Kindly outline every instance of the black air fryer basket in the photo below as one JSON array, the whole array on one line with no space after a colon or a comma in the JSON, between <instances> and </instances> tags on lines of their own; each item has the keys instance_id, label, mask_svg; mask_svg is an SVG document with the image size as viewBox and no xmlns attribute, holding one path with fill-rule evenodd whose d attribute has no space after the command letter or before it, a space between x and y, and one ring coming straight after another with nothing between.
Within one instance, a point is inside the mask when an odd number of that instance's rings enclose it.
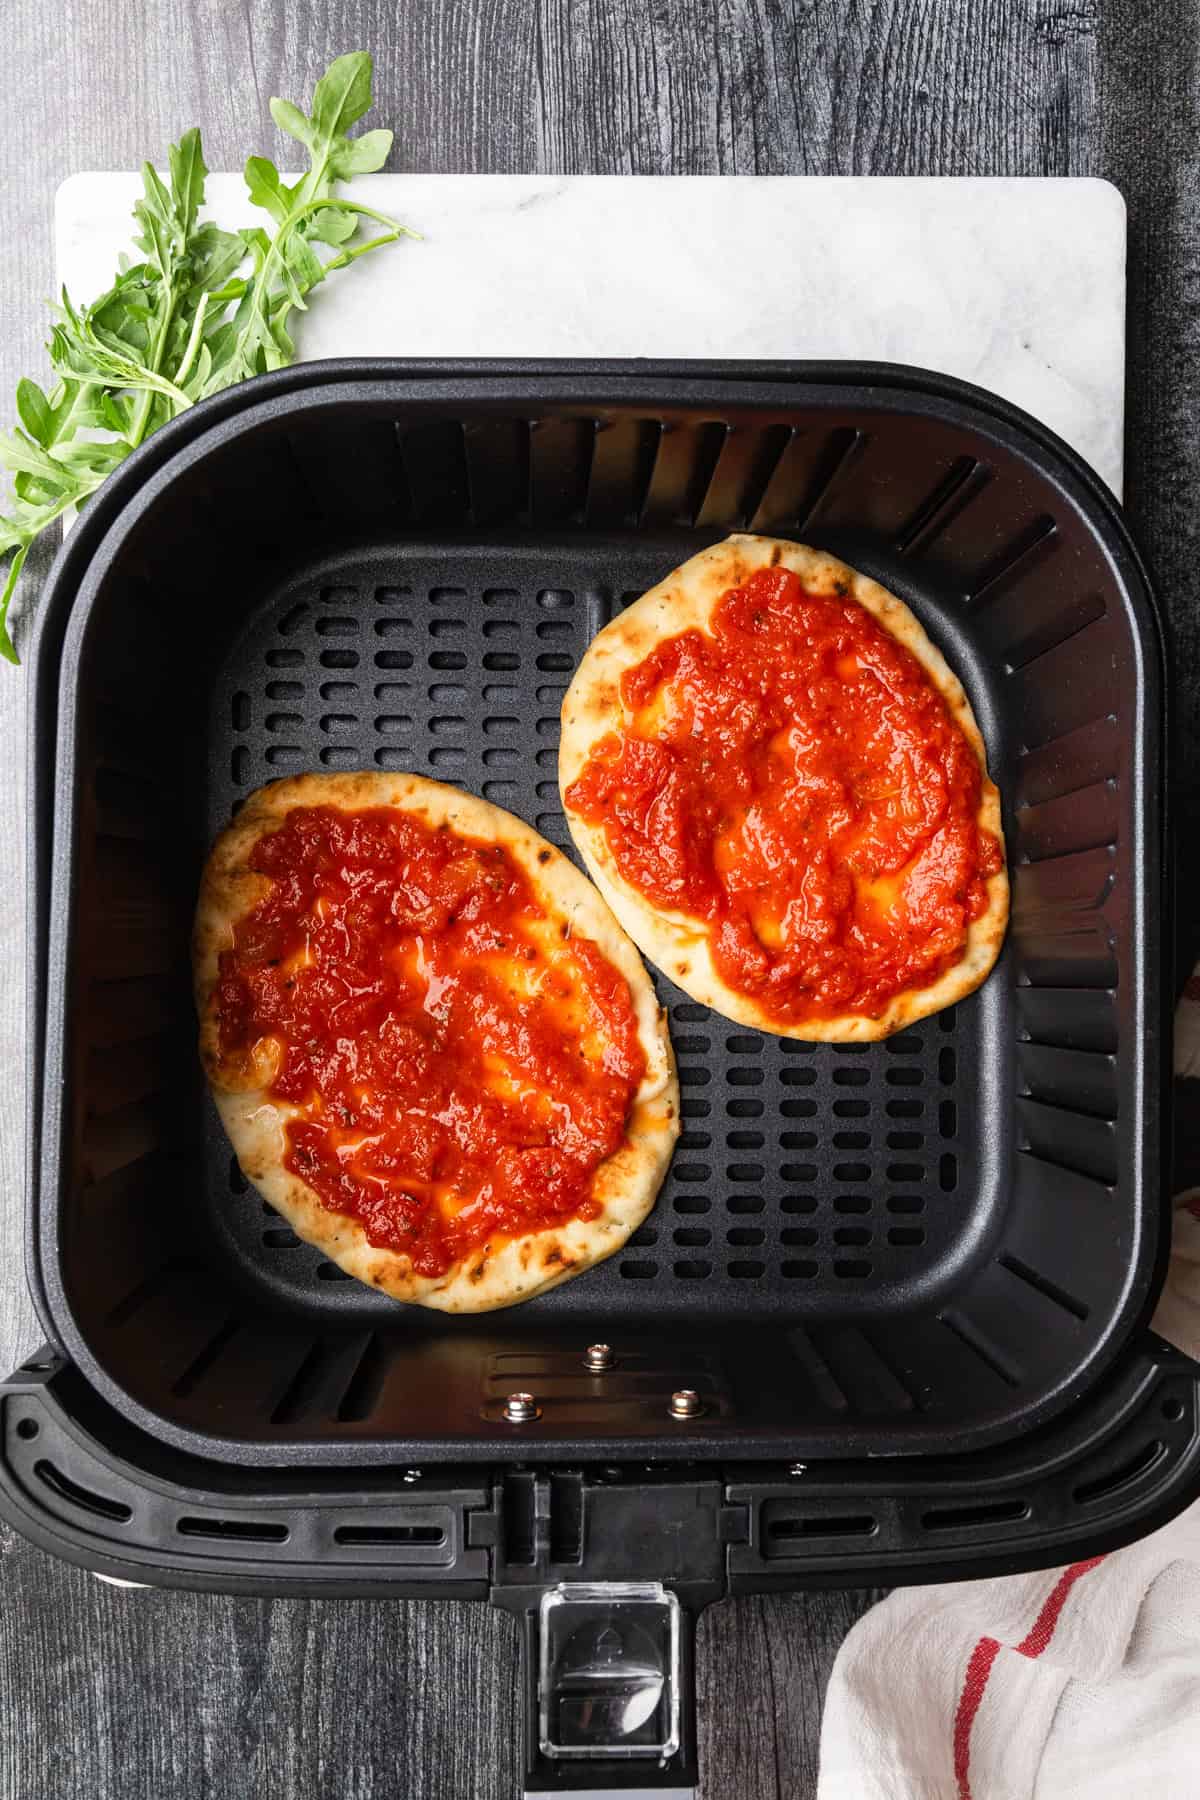
<instances>
[{"instance_id":1,"label":"black air fryer basket","mask_svg":"<svg viewBox=\"0 0 1200 1800\"><path fill-rule=\"evenodd\" d=\"M694 1773L688 1620L720 1594L809 1584L917 1580L1050 1563L1142 1533L1177 1510L1200 1486L1196 1367L1145 1330L1166 1255L1165 729L1161 632L1145 574L1109 494L1065 445L999 400L943 378L885 366L341 364L281 372L207 403L158 435L95 500L55 565L36 640L30 1279L52 1348L1 1389L4 1514L58 1553L125 1578L263 1592L486 1595L519 1615L529 1664L528 1787L683 1787ZM832 549L906 599L966 684L1005 804L1013 916L1002 960L979 994L879 1045L813 1046L732 1026L660 980L680 1068L683 1136L655 1211L620 1253L583 1277L512 1311L464 1321L403 1308L349 1280L291 1233L240 1176L199 1077L189 990L187 928L207 844L255 786L298 769L410 768L482 792L569 849L555 781L559 706L571 673L596 630L679 561L736 528L779 533ZM506 1402L532 1393L538 1416L514 1423ZM612 1367L586 1367L586 1346L603 1342Z\"/></svg>"}]
</instances>

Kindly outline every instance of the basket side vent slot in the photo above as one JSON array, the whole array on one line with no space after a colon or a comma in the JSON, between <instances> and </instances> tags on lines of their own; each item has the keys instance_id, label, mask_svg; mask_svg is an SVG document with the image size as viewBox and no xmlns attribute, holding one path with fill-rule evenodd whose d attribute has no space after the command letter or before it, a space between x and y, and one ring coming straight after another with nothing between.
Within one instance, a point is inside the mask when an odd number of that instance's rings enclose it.
<instances>
[{"instance_id":1,"label":"basket side vent slot","mask_svg":"<svg viewBox=\"0 0 1200 1800\"><path fill-rule=\"evenodd\" d=\"M802 532L819 523L822 510L831 499L837 487L847 474L865 441L862 433L851 428L839 427L830 432L823 445L806 490L799 502L795 527Z\"/></svg>"},{"instance_id":2,"label":"basket side vent slot","mask_svg":"<svg viewBox=\"0 0 1200 1800\"><path fill-rule=\"evenodd\" d=\"M1102 781L1116 781L1120 775L1121 741L1117 714L1107 712L1036 748L1024 747L1016 760L1009 800L1019 814L1025 808L1037 807L1091 787Z\"/></svg>"},{"instance_id":3,"label":"basket side vent slot","mask_svg":"<svg viewBox=\"0 0 1200 1800\"><path fill-rule=\"evenodd\" d=\"M849 1402L828 1364L815 1345L810 1334L801 1327L786 1333L786 1341L806 1374L821 1404L837 1412L846 1412Z\"/></svg>"},{"instance_id":4,"label":"basket side vent slot","mask_svg":"<svg viewBox=\"0 0 1200 1800\"><path fill-rule=\"evenodd\" d=\"M1109 776L1083 787L1074 787L1051 799L1016 808L1009 850L1011 858L1018 863L1045 863L1077 853L1114 847L1120 837L1120 798L1115 777Z\"/></svg>"},{"instance_id":5,"label":"basket side vent slot","mask_svg":"<svg viewBox=\"0 0 1200 1800\"><path fill-rule=\"evenodd\" d=\"M446 1531L440 1526L429 1524L391 1524L376 1523L364 1525L346 1524L337 1526L332 1534L336 1544L347 1546L397 1547L402 1546L441 1547L446 1541Z\"/></svg>"},{"instance_id":6,"label":"basket side vent slot","mask_svg":"<svg viewBox=\"0 0 1200 1800\"><path fill-rule=\"evenodd\" d=\"M461 422L450 420L429 420L402 430L399 437L404 473L417 521L423 525L451 525L465 522L469 514L470 494L464 427Z\"/></svg>"},{"instance_id":7,"label":"basket side vent slot","mask_svg":"<svg viewBox=\"0 0 1200 1800\"><path fill-rule=\"evenodd\" d=\"M1011 1254L1003 1254L998 1259L1000 1266L1055 1305L1082 1322L1090 1315L1088 1306L1054 1282Z\"/></svg>"},{"instance_id":8,"label":"basket side vent slot","mask_svg":"<svg viewBox=\"0 0 1200 1800\"><path fill-rule=\"evenodd\" d=\"M966 1529L988 1525L1010 1523L1028 1519L1031 1515L1030 1504L1023 1499L1013 1499L974 1503L930 1509L921 1516L922 1528L930 1531Z\"/></svg>"},{"instance_id":9,"label":"basket side vent slot","mask_svg":"<svg viewBox=\"0 0 1200 1800\"><path fill-rule=\"evenodd\" d=\"M176 1531L186 1537L229 1542L270 1543L285 1543L290 1535L288 1526L282 1523L193 1516L183 1516L176 1521Z\"/></svg>"},{"instance_id":10,"label":"basket side vent slot","mask_svg":"<svg viewBox=\"0 0 1200 1800\"><path fill-rule=\"evenodd\" d=\"M1016 1000L1023 1035L1030 1045L1111 1056L1118 1050L1116 995L1112 990L1073 989L1065 992L1049 986L1017 987Z\"/></svg>"},{"instance_id":11,"label":"basket side vent slot","mask_svg":"<svg viewBox=\"0 0 1200 1800\"><path fill-rule=\"evenodd\" d=\"M879 1529L879 1521L873 1513L797 1513L794 1502L769 1500L764 1503L762 1522L762 1546L767 1560L792 1558L803 1553L804 1544L815 1540L865 1538L876 1535Z\"/></svg>"},{"instance_id":12,"label":"basket side vent slot","mask_svg":"<svg viewBox=\"0 0 1200 1800\"><path fill-rule=\"evenodd\" d=\"M895 547L902 555L912 555L916 550L927 551L944 529L965 510L986 485L992 473L989 468L970 455L956 458L949 471L932 492L917 508L896 534Z\"/></svg>"},{"instance_id":13,"label":"basket side vent slot","mask_svg":"<svg viewBox=\"0 0 1200 1800\"><path fill-rule=\"evenodd\" d=\"M976 574L968 596L968 604L973 610L992 604L1017 581L1025 579L1038 564L1057 547L1058 531L1056 521L1048 515L1040 515L1000 549Z\"/></svg>"},{"instance_id":14,"label":"basket side vent slot","mask_svg":"<svg viewBox=\"0 0 1200 1800\"><path fill-rule=\"evenodd\" d=\"M372 1417L378 1405L386 1380L388 1365L388 1358L377 1334L373 1333L365 1345L357 1366L345 1390L337 1409L337 1420L344 1423L361 1422Z\"/></svg>"},{"instance_id":15,"label":"basket side vent slot","mask_svg":"<svg viewBox=\"0 0 1200 1800\"><path fill-rule=\"evenodd\" d=\"M1014 674L1026 668L1042 656L1072 640L1094 623L1104 618L1106 610L1103 595L1086 593L1076 597L1032 629L1027 629L1008 643L1003 652L1007 673Z\"/></svg>"},{"instance_id":16,"label":"basket side vent slot","mask_svg":"<svg viewBox=\"0 0 1200 1800\"><path fill-rule=\"evenodd\" d=\"M197 1275L205 1266L198 1258L177 1256L167 1258L158 1269L140 1281L119 1301L112 1307L106 1317L106 1323L111 1327L118 1327L125 1324L145 1305L180 1277Z\"/></svg>"},{"instance_id":17,"label":"basket side vent slot","mask_svg":"<svg viewBox=\"0 0 1200 1800\"><path fill-rule=\"evenodd\" d=\"M1077 1485L1072 1493L1075 1502L1082 1505L1108 1498L1133 1485L1156 1468L1166 1453L1166 1447L1162 1441L1156 1438L1103 1474Z\"/></svg>"},{"instance_id":18,"label":"basket side vent slot","mask_svg":"<svg viewBox=\"0 0 1200 1800\"><path fill-rule=\"evenodd\" d=\"M328 1348L318 1340L310 1348L271 1413L272 1423L290 1423L302 1418L309 1412L322 1384L329 1360Z\"/></svg>"},{"instance_id":19,"label":"basket side vent slot","mask_svg":"<svg viewBox=\"0 0 1200 1800\"><path fill-rule=\"evenodd\" d=\"M939 1315L942 1324L994 1374L1008 1386L1013 1387L1021 1386L1022 1376L1000 1349L993 1344L974 1326L959 1313L948 1310Z\"/></svg>"},{"instance_id":20,"label":"basket side vent slot","mask_svg":"<svg viewBox=\"0 0 1200 1800\"><path fill-rule=\"evenodd\" d=\"M1004 680L1004 704L1012 737L1028 750L1038 750L1053 742L1069 738L1119 710L1133 676L1120 653L1122 639L1105 618L1089 625L1087 644L1080 643L1081 633L1074 633L1008 673Z\"/></svg>"},{"instance_id":21,"label":"basket side vent slot","mask_svg":"<svg viewBox=\"0 0 1200 1800\"><path fill-rule=\"evenodd\" d=\"M76 1482L49 1460L44 1458L34 1464L34 1473L46 1488L61 1500L94 1516L118 1523L127 1523L133 1518L133 1511L129 1505L99 1493Z\"/></svg>"},{"instance_id":22,"label":"basket side vent slot","mask_svg":"<svg viewBox=\"0 0 1200 1800\"><path fill-rule=\"evenodd\" d=\"M1117 1118L1119 1111L1116 1055L1026 1042L1019 1045L1018 1056L1020 1091L1033 1100L1087 1114L1098 1120L1111 1122Z\"/></svg>"},{"instance_id":23,"label":"basket side vent slot","mask_svg":"<svg viewBox=\"0 0 1200 1800\"><path fill-rule=\"evenodd\" d=\"M464 443L469 511L474 526L494 526L528 514L530 503L530 455L528 426L523 420L479 419L465 424Z\"/></svg>"},{"instance_id":24,"label":"basket side vent slot","mask_svg":"<svg viewBox=\"0 0 1200 1800\"><path fill-rule=\"evenodd\" d=\"M222 1355L241 1327L240 1320L235 1316L228 1319L178 1377L172 1387L172 1393L181 1398L191 1394Z\"/></svg>"},{"instance_id":25,"label":"basket side vent slot","mask_svg":"<svg viewBox=\"0 0 1200 1800\"><path fill-rule=\"evenodd\" d=\"M641 514L649 493L663 428L656 420L629 418L620 420L596 420L594 449L591 460L585 511L588 526L634 524Z\"/></svg>"},{"instance_id":26,"label":"basket side vent slot","mask_svg":"<svg viewBox=\"0 0 1200 1800\"><path fill-rule=\"evenodd\" d=\"M1015 867L1013 884L1011 946L1024 980L1033 986L1115 989L1118 977L1113 928L1106 911L1118 877L1114 847L1105 845L1066 853Z\"/></svg>"},{"instance_id":27,"label":"basket side vent slot","mask_svg":"<svg viewBox=\"0 0 1200 1800\"><path fill-rule=\"evenodd\" d=\"M589 486L592 457L596 439L595 420L582 418L539 419L531 424L529 449L530 508L531 522L537 527L563 521L582 518Z\"/></svg>"},{"instance_id":28,"label":"basket side vent slot","mask_svg":"<svg viewBox=\"0 0 1200 1800\"><path fill-rule=\"evenodd\" d=\"M1114 1121L1025 1098L1017 1098L1017 1112L1021 1151L1049 1165L1083 1175L1108 1187L1114 1186L1118 1177L1118 1148Z\"/></svg>"},{"instance_id":29,"label":"basket side vent slot","mask_svg":"<svg viewBox=\"0 0 1200 1800\"><path fill-rule=\"evenodd\" d=\"M683 425L666 422L659 439L641 516L643 525L690 525L696 518L708 489L725 439L726 427L716 420Z\"/></svg>"}]
</instances>

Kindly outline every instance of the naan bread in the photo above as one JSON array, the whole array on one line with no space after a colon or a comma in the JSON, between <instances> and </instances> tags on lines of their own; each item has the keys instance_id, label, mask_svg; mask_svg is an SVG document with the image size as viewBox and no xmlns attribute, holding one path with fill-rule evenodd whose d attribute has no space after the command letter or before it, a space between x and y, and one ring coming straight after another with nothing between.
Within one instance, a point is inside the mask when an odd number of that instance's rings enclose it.
<instances>
[{"instance_id":1,"label":"naan bread","mask_svg":"<svg viewBox=\"0 0 1200 1800\"><path fill-rule=\"evenodd\" d=\"M303 775L266 786L253 795L216 842L204 871L194 932L194 970L201 1056L223 1122L246 1178L299 1234L347 1272L393 1298L451 1312L483 1311L523 1301L581 1273L622 1246L653 1206L679 1130L678 1083L665 1019L639 955L588 880L557 850L514 815L455 788L409 774L370 773ZM233 942L233 928L271 890L271 879L250 867L258 841L276 831L293 808L333 807L350 813L377 807L400 808L431 827L503 847L526 877L545 916L536 923L537 943L551 957L571 935L589 940L627 983L647 1068L628 1117L625 1141L593 1174L591 1196L599 1215L486 1242L436 1277L416 1273L408 1256L371 1245L356 1216L329 1210L314 1190L285 1166L285 1123L301 1110L269 1093L279 1061L279 1041L260 1037L249 1054L228 1057L222 1052L217 1015L219 957Z\"/></svg>"},{"instance_id":2,"label":"naan bread","mask_svg":"<svg viewBox=\"0 0 1200 1800\"><path fill-rule=\"evenodd\" d=\"M600 892L641 951L691 997L737 1023L799 1039L847 1042L881 1039L963 998L983 982L999 953L1008 917L1008 880L1003 868L986 879L987 909L969 924L958 961L929 985L901 990L876 1017L850 1012L837 1017L775 1018L755 997L729 986L715 968L706 921L655 905L621 874L602 821L587 822L568 803L566 796L601 742L630 721L619 691L622 676L645 659L660 643L693 629L711 633L711 618L722 598L757 570L781 567L795 572L808 593L850 596L919 662L978 759L982 778L977 823L1002 844L1000 798L987 772L984 744L964 690L909 608L884 588L828 554L789 541L739 534L691 558L607 625L590 644L563 701L559 767L560 789L573 838Z\"/></svg>"}]
</instances>

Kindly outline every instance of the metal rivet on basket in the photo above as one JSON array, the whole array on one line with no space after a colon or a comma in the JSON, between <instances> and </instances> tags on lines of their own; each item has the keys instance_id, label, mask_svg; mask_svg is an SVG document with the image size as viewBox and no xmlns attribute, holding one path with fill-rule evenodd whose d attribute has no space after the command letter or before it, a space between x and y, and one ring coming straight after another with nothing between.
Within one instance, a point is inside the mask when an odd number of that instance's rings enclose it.
<instances>
[{"instance_id":1,"label":"metal rivet on basket","mask_svg":"<svg viewBox=\"0 0 1200 1800\"><path fill-rule=\"evenodd\" d=\"M807 1471L807 1464L800 1462L796 1462L790 1465L789 1472L791 1476L798 1477L803 1476Z\"/></svg>"},{"instance_id":2,"label":"metal rivet on basket","mask_svg":"<svg viewBox=\"0 0 1200 1800\"><path fill-rule=\"evenodd\" d=\"M413 1484L420 1480L422 1475L422 1470L418 1468L408 1468L403 1473L402 1479L405 1484Z\"/></svg>"},{"instance_id":3,"label":"metal rivet on basket","mask_svg":"<svg viewBox=\"0 0 1200 1800\"><path fill-rule=\"evenodd\" d=\"M705 1410L698 1391L684 1388L672 1394L669 1406L670 1415L680 1419L693 1419L699 1417Z\"/></svg>"},{"instance_id":4,"label":"metal rivet on basket","mask_svg":"<svg viewBox=\"0 0 1200 1800\"><path fill-rule=\"evenodd\" d=\"M588 1345L584 1357L584 1364L587 1370L594 1373L601 1373L611 1369L615 1360L611 1346L603 1343Z\"/></svg>"},{"instance_id":5,"label":"metal rivet on basket","mask_svg":"<svg viewBox=\"0 0 1200 1800\"><path fill-rule=\"evenodd\" d=\"M511 1423L522 1423L534 1421L541 1416L541 1410L532 1394L525 1392L514 1392L507 1397L503 1410L505 1418Z\"/></svg>"}]
</instances>

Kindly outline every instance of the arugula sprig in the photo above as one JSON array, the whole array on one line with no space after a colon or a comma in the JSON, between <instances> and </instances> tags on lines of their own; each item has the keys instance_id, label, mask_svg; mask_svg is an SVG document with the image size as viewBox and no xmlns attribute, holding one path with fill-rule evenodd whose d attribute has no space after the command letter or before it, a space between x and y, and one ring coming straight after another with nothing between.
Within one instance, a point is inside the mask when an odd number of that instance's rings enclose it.
<instances>
[{"instance_id":1,"label":"arugula sprig","mask_svg":"<svg viewBox=\"0 0 1200 1800\"><path fill-rule=\"evenodd\" d=\"M55 521L84 504L104 479L152 432L201 399L248 377L289 364L296 355L288 321L325 277L380 246L415 233L388 217L335 191L338 183L382 167L391 148L392 132L374 129L352 138L348 133L372 105L372 58L364 51L336 58L314 89L309 116L287 100L271 100L275 124L306 148L309 168L290 186L267 158L251 155L244 168L250 198L269 218L272 226L230 232L200 218L207 175L200 134L194 127L169 149L167 181L147 162L134 212L136 262L124 258L111 286L88 306L79 309L64 290L48 347L56 381L48 392L26 378L17 387L18 427L0 434L0 465L12 474L13 499L0 519L0 560L10 559L0 598L0 656L18 662L6 619L30 546Z\"/></svg>"}]
</instances>

